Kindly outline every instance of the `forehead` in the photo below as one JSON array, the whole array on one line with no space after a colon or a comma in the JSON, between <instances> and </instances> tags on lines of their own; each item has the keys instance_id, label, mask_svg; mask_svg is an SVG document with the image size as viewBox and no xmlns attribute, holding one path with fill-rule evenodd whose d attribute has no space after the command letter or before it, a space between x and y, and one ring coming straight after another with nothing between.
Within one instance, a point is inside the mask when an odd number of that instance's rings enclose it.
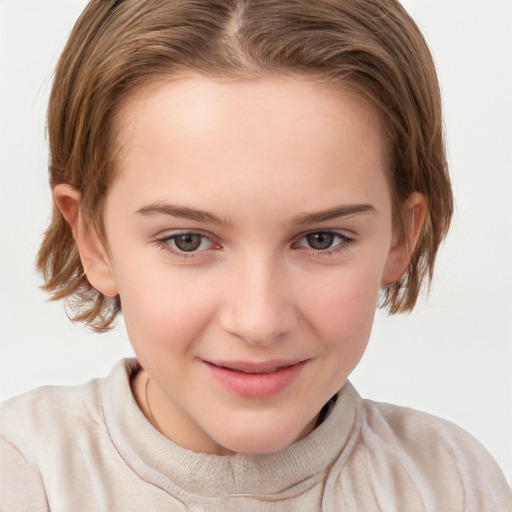
<instances>
[{"instance_id":1,"label":"forehead","mask_svg":"<svg viewBox=\"0 0 512 512\"><path fill-rule=\"evenodd\" d=\"M207 131L213 123L227 121L223 128L228 129L227 135L242 137L251 133L240 132L240 128L249 128L256 123L275 126L280 122L284 127L291 122L297 127L307 119L311 132L316 129L311 123L337 119L339 124L351 123L354 130L377 128L381 136L381 122L374 108L348 84L333 84L313 77L297 75L287 76L268 76L257 79L234 79L206 76L199 73L160 79L138 88L124 100L120 109L115 126L121 146L137 134L137 126L143 118L148 121L156 121L156 114L162 114L159 121L172 121L181 129L190 128L191 132L185 131L182 135L195 134L202 125Z\"/></svg>"},{"instance_id":2,"label":"forehead","mask_svg":"<svg viewBox=\"0 0 512 512\"><path fill-rule=\"evenodd\" d=\"M387 165L387 145L378 116L368 103L348 88L295 77L269 77L256 80L231 80L192 75L173 80L158 81L140 89L126 101L117 118L118 174L116 181L124 182L124 189L135 197L135 191L146 202L167 191L181 194L180 200L195 202L201 190L226 198L235 194L256 202L272 194L283 204L293 195L295 202L310 198L317 191L322 194L340 194L341 188L364 195L364 185L375 181L374 172L383 183Z\"/></svg>"}]
</instances>

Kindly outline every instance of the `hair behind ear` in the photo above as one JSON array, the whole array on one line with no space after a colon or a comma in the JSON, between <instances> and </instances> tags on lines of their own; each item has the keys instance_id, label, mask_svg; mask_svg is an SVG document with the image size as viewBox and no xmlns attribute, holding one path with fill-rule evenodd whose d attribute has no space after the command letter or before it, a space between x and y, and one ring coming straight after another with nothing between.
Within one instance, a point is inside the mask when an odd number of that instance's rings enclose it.
<instances>
[{"instance_id":1,"label":"hair behind ear","mask_svg":"<svg viewBox=\"0 0 512 512\"><path fill-rule=\"evenodd\" d=\"M54 204L52 218L49 228L45 231L43 240L37 256L36 267L44 277L45 283L41 288L51 293L51 300L58 300L75 292L84 283L85 277L78 250L70 228L58 209Z\"/></svg>"},{"instance_id":2,"label":"hair behind ear","mask_svg":"<svg viewBox=\"0 0 512 512\"><path fill-rule=\"evenodd\" d=\"M403 228L395 234L395 240L389 254L385 275L382 283L383 289L380 307L389 307L390 314L401 312L411 311L417 302L418 294L424 276L428 274L428 284L431 281L434 261L429 261L433 254L424 250L425 241L433 231L430 225L429 201L423 193L413 192L403 204L398 228Z\"/></svg>"},{"instance_id":3,"label":"hair behind ear","mask_svg":"<svg viewBox=\"0 0 512 512\"><path fill-rule=\"evenodd\" d=\"M50 226L46 231L36 259L36 268L42 275L45 281L41 288L50 293L50 300L66 299L66 311L71 320L84 323L96 331L103 332L111 328L116 316L121 310L119 297L107 297L92 286L87 277L83 267L78 248L70 226L57 206L54 204Z\"/></svg>"}]
</instances>

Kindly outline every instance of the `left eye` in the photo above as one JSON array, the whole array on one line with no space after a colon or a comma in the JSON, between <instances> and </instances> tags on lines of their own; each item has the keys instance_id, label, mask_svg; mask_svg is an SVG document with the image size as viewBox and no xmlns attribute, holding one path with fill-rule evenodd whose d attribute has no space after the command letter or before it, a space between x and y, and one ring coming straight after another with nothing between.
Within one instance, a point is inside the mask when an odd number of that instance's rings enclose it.
<instances>
[{"instance_id":1,"label":"left eye","mask_svg":"<svg viewBox=\"0 0 512 512\"><path fill-rule=\"evenodd\" d=\"M325 251L332 248L337 246L344 242L348 242L350 240L346 237L338 233L332 232L315 232L307 235L303 237L300 241L298 245L301 247L305 247L313 249L319 251Z\"/></svg>"}]
</instances>

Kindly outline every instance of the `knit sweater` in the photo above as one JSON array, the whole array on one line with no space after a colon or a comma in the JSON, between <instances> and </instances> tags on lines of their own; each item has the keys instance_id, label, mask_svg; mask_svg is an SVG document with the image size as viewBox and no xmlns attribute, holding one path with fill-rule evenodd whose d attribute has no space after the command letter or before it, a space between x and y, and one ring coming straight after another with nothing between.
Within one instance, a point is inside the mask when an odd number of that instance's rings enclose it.
<instances>
[{"instance_id":1,"label":"knit sweater","mask_svg":"<svg viewBox=\"0 0 512 512\"><path fill-rule=\"evenodd\" d=\"M136 404L129 381L140 368L135 359L119 362L108 377L74 387L43 387L5 402L0 410L0 510L5 512L158 511L295 511L365 512L390 511L472 512L512 511L512 494L501 471L486 450L470 435L447 421L410 409L363 400L348 381L340 391L335 405L323 423L305 438L278 452L265 454L206 455L189 451L169 440L152 427Z\"/></svg>"}]
</instances>

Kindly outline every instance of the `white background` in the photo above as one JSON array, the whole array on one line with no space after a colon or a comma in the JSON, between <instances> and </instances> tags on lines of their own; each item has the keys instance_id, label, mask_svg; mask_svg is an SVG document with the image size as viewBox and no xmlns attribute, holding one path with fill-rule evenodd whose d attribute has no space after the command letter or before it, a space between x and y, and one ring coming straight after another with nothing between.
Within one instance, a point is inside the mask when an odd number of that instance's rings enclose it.
<instances>
[{"instance_id":1,"label":"white background","mask_svg":"<svg viewBox=\"0 0 512 512\"><path fill-rule=\"evenodd\" d=\"M403 2L424 32L436 59L443 93L449 157L457 205L452 231L441 252L431 295L412 315L389 318L379 313L367 354L351 378L363 397L410 406L442 416L462 426L482 441L501 465L510 483L512 479L512 214L512 0L408 0ZM41 234L49 217L50 195L47 183L47 153L44 132L46 104L54 66L74 21L85 5L85 0L0 0L0 400L44 384L76 384L107 373L117 359L133 354L122 327L107 335L97 335L70 324L60 303L47 303L45 295L37 289L40 282L32 268Z\"/></svg>"}]
</instances>

